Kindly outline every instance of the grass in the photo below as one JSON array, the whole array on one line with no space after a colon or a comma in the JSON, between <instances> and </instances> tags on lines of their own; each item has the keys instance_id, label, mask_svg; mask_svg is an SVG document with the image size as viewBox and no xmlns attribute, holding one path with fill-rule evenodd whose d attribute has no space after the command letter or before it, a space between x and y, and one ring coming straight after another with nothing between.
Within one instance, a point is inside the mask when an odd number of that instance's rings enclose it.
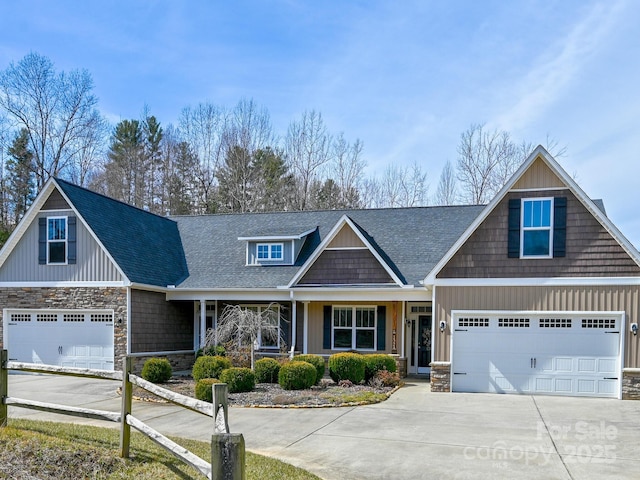
<instances>
[{"instance_id":1,"label":"grass","mask_svg":"<svg viewBox=\"0 0 640 480\"><path fill-rule=\"evenodd\" d=\"M336 393L322 393L320 396L327 399L331 402L337 404L347 403L370 404L378 403L384 401L388 398L386 394L382 393L377 393L369 391L363 391L352 393L347 390L343 394L342 392Z\"/></svg>"},{"instance_id":2,"label":"grass","mask_svg":"<svg viewBox=\"0 0 640 480\"><path fill-rule=\"evenodd\" d=\"M31 478L40 480L59 479L123 479L134 478L138 480L205 478L199 472L188 466L144 436L136 432L132 433L130 459L119 459L119 430L73 424L10 419L8 427L0 428L0 450L2 454L0 465L0 479ZM280 480L320 480L316 476L296 467L270 458L246 452L246 480L269 479ZM205 460L210 461L210 444L193 440L171 438Z\"/></svg>"}]
</instances>

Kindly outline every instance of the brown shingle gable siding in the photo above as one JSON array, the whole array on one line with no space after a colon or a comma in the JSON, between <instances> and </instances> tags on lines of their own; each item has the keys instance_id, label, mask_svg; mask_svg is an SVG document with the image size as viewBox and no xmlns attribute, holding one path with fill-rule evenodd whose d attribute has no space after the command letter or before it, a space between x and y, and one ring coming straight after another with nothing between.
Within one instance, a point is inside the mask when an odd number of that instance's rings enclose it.
<instances>
[{"instance_id":1,"label":"brown shingle gable siding","mask_svg":"<svg viewBox=\"0 0 640 480\"><path fill-rule=\"evenodd\" d=\"M393 280L387 272L369 250L362 249L360 250L325 250L318 258L308 271L297 284L303 285L347 285L393 283Z\"/></svg>"},{"instance_id":2,"label":"brown shingle gable siding","mask_svg":"<svg viewBox=\"0 0 640 480\"><path fill-rule=\"evenodd\" d=\"M616 241L570 191L563 189L558 190L534 192L511 192L501 201L438 275L438 278L505 278L528 277L586 277L635 276L640 274L640 268ZM532 198L535 197L567 197L567 221L566 256L561 258L537 259L507 258L507 235L508 203L510 198Z\"/></svg>"}]
</instances>

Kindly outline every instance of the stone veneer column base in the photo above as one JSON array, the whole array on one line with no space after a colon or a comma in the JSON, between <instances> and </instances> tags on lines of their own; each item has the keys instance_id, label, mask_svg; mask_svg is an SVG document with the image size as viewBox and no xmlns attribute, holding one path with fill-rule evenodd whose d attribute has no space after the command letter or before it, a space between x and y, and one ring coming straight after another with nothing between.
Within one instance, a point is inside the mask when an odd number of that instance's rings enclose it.
<instances>
[{"instance_id":1,"label":"stone veneer column base","mask_svg":"<svg viewBox=\"0 0 640 480\"><path fill-rule=\"evenodd\" d=\"M623 368L622 389L622 400L640 400L640 368Z\"/></svg>"},{"instance_id":2,"label":"stone veneer column base","mask_svg":"<svg viewBox=\"0 0 640 480\"><path fill-rule=\"evenodd\" d=\"M400 378L404 378L407 377L407 358L398 356L399 355L394 354L390 355L393 357L396 363L396 370Z\"/></svg>"},{"instance_id":3,"label":"stone veneer column base","mask_svg":"<svg viewBox=\"0 0 640 480\"><path fill-rule=\"evenodd\" d=\"M431 388L431 392L451 392L451 366L450 362L430 362L431 372L430 378Z\"/></svg>"}]
</instances>

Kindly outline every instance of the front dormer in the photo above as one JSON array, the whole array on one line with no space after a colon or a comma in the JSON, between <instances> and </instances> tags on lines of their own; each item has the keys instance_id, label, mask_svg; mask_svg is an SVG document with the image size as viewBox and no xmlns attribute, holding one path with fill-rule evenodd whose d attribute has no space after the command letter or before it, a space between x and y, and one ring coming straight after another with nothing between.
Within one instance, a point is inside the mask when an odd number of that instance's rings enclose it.
<instances>
[{"instance_id":1,"label":"front dormer","mask_svg":"<svg viewBox=\"0 0 640 480\"><path fill-rule=\"evenodd\" d=\"M238 237L239 241L246 242L246 266L289 266L294 265L308 235L314 232L316 228L297 234L290 235L284 234L269 234Z\"/></svg>"}]
</instances>

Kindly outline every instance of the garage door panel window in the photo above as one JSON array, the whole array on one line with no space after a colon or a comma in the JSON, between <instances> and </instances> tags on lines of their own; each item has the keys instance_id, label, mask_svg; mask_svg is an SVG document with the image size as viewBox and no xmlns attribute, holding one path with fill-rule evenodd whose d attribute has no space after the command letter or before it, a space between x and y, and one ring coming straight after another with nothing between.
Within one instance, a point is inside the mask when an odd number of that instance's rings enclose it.
<instances>
[{"instance_id":1,"label":"garage door panel window","mask_svg":"<svg viewBox=\"0 0 640 480\"><path fill-rule=\"evenodd\" d=\"M526 318L498 318L498 327L505 327L509 328L511 327L520 328L528 328L530 325L530 319Z\"/></svg>"},{"instance_id":2,"label":"garage door panel window","mask_svg":"<svg viewBox=\"0 0 640 480\"><path fill-rule=\"evenodd\" d=\"M376 350L376 307L370 307L340 306L334 306L332 316L332 331L333 349Z\"/></svg>"},{"instance_id":3,"label":"garage door panel window","mask_svg":"<svg viewBox=\"0 0 640 480\"><path fill-rule=\"evenodd\" d=\"M563 318L557 319L559 318L544 318L539 320L539 324L540 328L572 328L572 319Z\"/></svg>"},{"instance_id":4,"label":"garage door panel window","mask_svg":"<svg viewBox=\"0 0 640 480\"><path fill-rule=\"evenodd\" d=\"M616 323L615 319L611 318L603 318L595 319L589 318L587 319L582 319L582 328L591 328L612 329L616 328Z\"/></svg>"}]
</instances>

